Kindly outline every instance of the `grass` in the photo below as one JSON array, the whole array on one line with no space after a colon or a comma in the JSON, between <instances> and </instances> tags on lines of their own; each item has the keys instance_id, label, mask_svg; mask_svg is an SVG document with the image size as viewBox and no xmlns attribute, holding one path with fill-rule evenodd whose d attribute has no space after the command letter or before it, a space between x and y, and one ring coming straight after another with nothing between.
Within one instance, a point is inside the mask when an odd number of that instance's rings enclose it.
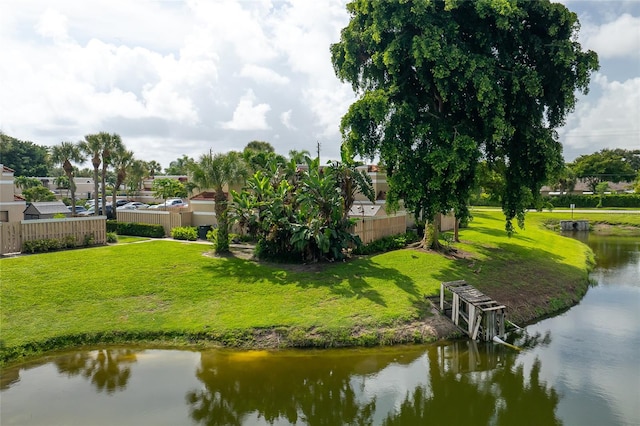
<instances>
[{"instance_id":1,"label":"grass","mask_svg":"<svg viewBox=\"0 0 640 426\"><path fill-rule=\"evenodd\" d=\"M226 345L253 345L258 334L276 330L285 341L271 344L330 346L334 345L392 343L394 328L429 315L424 296L438 294L441 281L465 279L509 306L511 318L526 320L575 303L586 290L590 251L578 241L562 237L542 227L547 214L537 213L527 216L527 228L508 238L504 232L504 220L499 212L476 212L470 228L461 230L462 243L453 244L466 258L457 259L419 250L401 250L310 269L258 263L234 257L218 258L210 256L208 245L166 241L153 241L7 258L0 260L2 310L0 327L1 337L0 361L14 360L24 355L65 346L102 342L149 340L168 342L214 341ZM519 303L531 296L533 302Z\"/></svg>"},{"instance_id":2,"label":"grass","mask_svg":"<svg viewBox=\"0 0 640 426\"><path fill-rule=\"evenodd\" d=\"M118 239L118 243L123 243L123 244L136 242L145 241L149 240L151 238L133 236L119 235L117 237Z\"/></svg>"}]
</instances>

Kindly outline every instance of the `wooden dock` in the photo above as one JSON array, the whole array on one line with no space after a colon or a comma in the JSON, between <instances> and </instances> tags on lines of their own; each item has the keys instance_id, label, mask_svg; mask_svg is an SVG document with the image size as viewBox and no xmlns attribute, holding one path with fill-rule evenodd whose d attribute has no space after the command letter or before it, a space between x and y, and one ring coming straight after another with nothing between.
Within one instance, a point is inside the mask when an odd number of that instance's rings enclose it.
<instances>
[{"instance_id":1,"label":"wooden dock","mask_svg":"<svg viewBox=\"0 0 640 426\"><path fill-rule=\"evenodd\" d=\"M492 341L495 336L502 337L505 333L505 306L500 304L462 280L457 281L442 282L440 292L440 311L452 320L454 324L467 334L472 340Z\"/></svg>"}]
</instances>

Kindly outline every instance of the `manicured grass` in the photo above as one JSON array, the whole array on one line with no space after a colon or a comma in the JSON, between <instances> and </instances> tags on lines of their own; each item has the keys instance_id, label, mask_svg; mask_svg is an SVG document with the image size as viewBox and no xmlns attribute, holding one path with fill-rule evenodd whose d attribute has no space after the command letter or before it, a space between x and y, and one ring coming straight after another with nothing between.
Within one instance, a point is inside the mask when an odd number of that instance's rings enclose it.
<instances>
[{"instance_id":1,"label":"manicured grass","mask_svg":"<svg viewBox=\"0 0 640 426\"><path fill-rule=\"evenodd\" d=\"M259 263L232 257L212 258L209 245L164 241L152 241L0 259L2 308L1 317L2 361L22 354L66 345L118 340L157 339L166 340L180 335L195 340L216 340L225 344L246 343L253 330L288 330L290 341L283 344L309 344L309 335L331 336L334 342L323 341L320 345L359 343L349 337L354 330L371 330L395 326L425 317L429 308L423 296L438 294L441 281L465 279L492 295L513 295L528 287L534 288L548 299L534 314L542 314L577 301L586 288L588 249L578 241L562 237L541 227L543 216L528 215L526 229L509 238L503 233L504 221L500 212L476 212L470 228L461 230L462 243L454 245L469 258L457 259L418 250L402 250L309 269ZM378 337L366 343L381 343Z\"/></svg>"},{"instance_id":2,"label":"manicured grass","mask_svg":"<svg viewBox=\"0 0 640 426\"><path fill-rule=\"evenodd\" d=\"M135 242L146 241L150 239L145 237L129 236L123 235L119 235L117 236L118 240L118 243L124 243L122 244Z\"/></svg>"}]
</instances>

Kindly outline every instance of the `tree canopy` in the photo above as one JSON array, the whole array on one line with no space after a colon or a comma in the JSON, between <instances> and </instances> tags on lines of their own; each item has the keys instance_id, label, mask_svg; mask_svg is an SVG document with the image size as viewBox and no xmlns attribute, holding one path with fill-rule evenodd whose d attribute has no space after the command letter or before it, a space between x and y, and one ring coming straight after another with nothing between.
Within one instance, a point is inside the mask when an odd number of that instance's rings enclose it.
<instances>
[{"instance_id":1,"label":"tree canopy","mask_svg":"<svg viewBox=\"0 0 640 426\"><path fill-rule=\"evenodd\" d=\"M0 132L0 163L14 170L14 176L24 176L37 177L48 176L50 162L48 158L48 152L47 147L37 145L32 142L20 140Z\"/></svg>"},{"instance_id":2,"label":"tree canopy","mask_svg":"<svg viewBox=\"0 0 640 426\"><path fill-rule=\"evenodd\" d=\"M604 149L599 152L580 156L572 163L571 167L578 178L584 179L587 183L591 191L595 193L597 185L602 182L607 181L617 183L623 181L630 182L634 180L637 172L633 167L633 151Z\"/></svg>"},{"instance_id":3,"label":"tree canopy","mask_svg":"<svg viewBox=\"0 0 640 426\"><path fill-rule=\"evenodd\" d=\"M401 198L418 217L432 220L452 208L461 219L468 215L467 202L474 184L477 163L482 160L504 164L505 185L501 197L508 232L512 232L514 217L522 226L527 202L537 193L549 174L562 166L561 147L554 129L563 124L566 116L575 107L576 91L587 92L591 72L598 68L597 54L583 51L576 40L579 27L577 16L563 5L546 1L490 0L466 1L444 0L354 0L347 5L351 18L338 43L330 46L335 73L342 81L349 82L359 97L342 119L343 144L356 155L369 158L378 156L387 169L390 188L387 201L395 206Z\"/></svg>"}]
</instances>

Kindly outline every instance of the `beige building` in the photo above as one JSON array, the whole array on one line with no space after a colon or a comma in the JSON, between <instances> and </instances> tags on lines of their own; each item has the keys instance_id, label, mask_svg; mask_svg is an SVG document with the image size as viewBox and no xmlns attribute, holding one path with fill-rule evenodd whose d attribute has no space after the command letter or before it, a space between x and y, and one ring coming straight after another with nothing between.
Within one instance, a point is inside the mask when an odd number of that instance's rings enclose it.
<instances>
[{"instance_id":1,"label":"beige building","mask_svg":"<svg viewBox=\"0 0 640 426\"><path fill-rule=\"evenodd\" d=\"M26 208L26 202L21 196L15 194L14 175L14 170L0 164L0 169L2 170L0 178L0 222L20 222L23 218L23 213Z\"/></svg>"}]
</instances>

